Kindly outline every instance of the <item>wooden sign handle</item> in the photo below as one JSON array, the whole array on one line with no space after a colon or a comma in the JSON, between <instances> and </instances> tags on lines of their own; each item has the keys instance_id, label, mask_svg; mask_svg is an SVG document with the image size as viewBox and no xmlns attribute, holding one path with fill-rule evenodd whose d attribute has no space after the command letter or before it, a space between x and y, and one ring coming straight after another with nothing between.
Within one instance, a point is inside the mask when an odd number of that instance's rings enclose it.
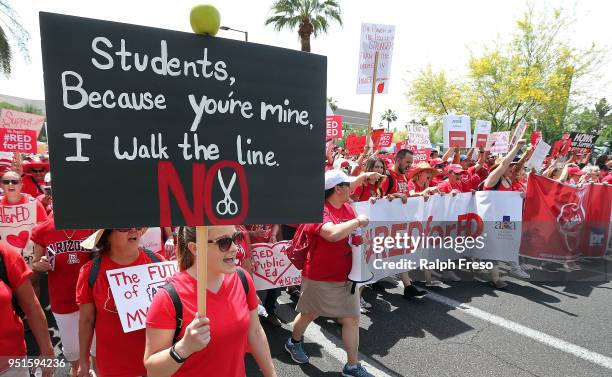
<instances>
[{"instance_id":1,"label":"wooden sign handle","mask_svg":"<svg viewBox=\"0 0 612 377\"><path fill-rule=\"evenodd\" d=\"M207 266L208 232L208 226L197 226L196 229L197 269L197 310L200 315L206 315L206 303L207 281Z\"/></svg>"}]
</instances>

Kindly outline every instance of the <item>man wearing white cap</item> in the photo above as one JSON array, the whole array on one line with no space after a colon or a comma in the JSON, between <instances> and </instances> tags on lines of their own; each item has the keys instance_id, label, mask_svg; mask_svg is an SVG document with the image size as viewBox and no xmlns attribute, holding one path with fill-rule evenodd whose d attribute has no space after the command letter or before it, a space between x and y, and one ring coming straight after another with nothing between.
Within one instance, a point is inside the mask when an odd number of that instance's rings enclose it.
<instances>
[{"instance_id":1,"label":"man wearing white cap","mask_svg":"<svg viewBox=\"0 0 612 377\"><path fill-rule=\"evenodd\" d=\"M367 377L371 376L358 361L360 302L359 293L351 293L352 283L347 279L352 266L351 246L348 237L358 228L367 226L369 219L364 215L357 216L349 204L351 189L361 184L368 178L381 178L381 174L374 172L361 173L358 177L350 177L337 168L325 173L325 202L323 208L323 221L319 224L307 224L303 230L311 236L310 245L302 273L302 292L296 309L299 313L295 318L292 335L285 344L285 348L295 362L302 364L308 362L309 358L305 353L302 346L302 338L309 324L320 316L337 318L342 327L342 337L347 355L347 362L342 372L343 376L356 376Z\"/></svg>"}]
</instances>

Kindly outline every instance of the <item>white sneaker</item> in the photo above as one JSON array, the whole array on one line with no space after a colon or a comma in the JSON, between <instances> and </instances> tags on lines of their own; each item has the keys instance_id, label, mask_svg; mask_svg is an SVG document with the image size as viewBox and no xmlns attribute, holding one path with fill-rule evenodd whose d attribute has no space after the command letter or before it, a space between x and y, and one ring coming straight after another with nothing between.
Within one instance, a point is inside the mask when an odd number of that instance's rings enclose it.
<instances>
[{"instance_id":1,"label":"white sneaker","mask_svg":"<svg viewBox=\"0 0 612 377\"><path fill-rule=\"evenodd\" d=\"M260 304L259 306L258 304L258 315L263 317L267 317L268 315L268 314L264 306Z\"/></svg>"},{"instance_id":2,"label":"white sneaker","mask_svg":"<svg viewBox=\"0 0 612 377\"><path fill-rule=\"evenodd\" d=\"M527 279L530 278L530 275L518 266L514 267L513 267L509 273L513 276L516 277L523 279Z\"/></svg>"},{"instance_id":3,"label":"white sneaker","mask_svg":"<svg viewBox=\"0 0 612 377\"><path fill-rule=\"evenodd\" d=\"M369 303L362 298L364 297L361 297L360 300L360 304L361 308L367 309L371 309L372 308L372 304Z\"/></svg>"}]
</instances>

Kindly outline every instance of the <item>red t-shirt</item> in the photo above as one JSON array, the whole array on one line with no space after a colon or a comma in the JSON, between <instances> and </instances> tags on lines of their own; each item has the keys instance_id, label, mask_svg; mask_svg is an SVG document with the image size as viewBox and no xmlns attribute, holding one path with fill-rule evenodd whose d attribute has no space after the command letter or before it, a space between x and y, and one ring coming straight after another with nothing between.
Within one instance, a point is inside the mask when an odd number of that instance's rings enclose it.
<instances>
[{"instance_id":1,"label":"red t-shirt","mask_svg":"<svg viewBox=\"0 0 612 377\"><path fill-rule=\"evenodd\" d=\"M111 260L107 253L102 254L98 276L92 290L88 284L89 274L92 267L92 261L88 262L81 268L77 283L76 300L79 305L91 303L95 305L95 318L96 352L97 366L100 376L109 377L131 377L147 375L143 362L145 342L145 329L124 333L108 281L106 271L116 269L152 263L141 248L138 258L132 263L128 265L120 265Z\"/></svg>"},{"instance_id":2,"label":"red t-shirt","mask_svg":"<svg viewBox=\"0 0 612 377\"><path fill-rule=\"evenodd\" d=\"M52 312L60 314L66 314L75 312L79 310L76 301L76 287L79 274L80 268L92 258L92 254L90 250L83 249L80 245L81 242L94 232L91 230L56 230L52 214L46 221L35 226L32 231L32 241L46 250L50 249L55 253L54 260L54 269L48 272L48 284L51 308Z\"/></svg>"},{"instance_id":3,"label":"red t-shirt","mask_svg":"<svg viewBox=\"0 0 612 377\"><path fill-rule=\"evenodd\" d=\"M29 279L32 273L25 263L20 253L5 243L0 243L0 255L6 270L8 279L10 286L1 281L0 282L0 355L20 357L26 355L26 347L23 324L20 318L15 312L12 303L13 294L14 290ZM8 361L0 359L0 372L8 368Z\"/></svg>"},{"instance_id":4,"label":"red t-shirt","mask_svg":"<svg viewBox=\"0 0 612 377\"><path fill-rule=\"evenodd\" d=\"M604 177L601 181L601 183L603 183L612 184L612 173L610 173Z\"/></svg>"},{"instance_id":5,"label":"red t-shirt","mask_svg":"<svg viewBox=\"0 0 612 377\"><path fill-rule=\"evenodd\" d=\"M47 195L43 194L36 196L37 201L38 201L43 205L43 209L44 207L48 216L52 211L52 200L49 200L46 206L43 202L47 199Z\"/></svg>"},{"instance_id":6,"label":"red t-shirt","mask_svg":"<svg viewBox=\"0 0 612 377\"><path fill-rule=\"evenodd\" d=\"M248 341L247 336L250 323L250 312L256 309L258 305L255 286L249 274L245 274L250 289L246 296L238 273L224 275L224 280L218 292L213 294L209 289L206 293L207 311L206 315L210 322L211 341L206 348L191 355L172 377L201 376L209 372L217 376L232 377L245 377L244 358ZM181 300L183 309L183 324L179 336L183 338L186 327L193 321L197 307L197 280L184 270L170 279L173 284ZM170 329L176 329L176 319L173 303L165 290L160 290L159 294L155 295L149 309L146 322L147 328Z\"/></svg>"},{"instance_id":7,"label":"red t-shirt","mask_svg":"<svg viewBox=\"0 0 612 377\"><path fill-rule=\"evenodd\" d=\"M413 191L418 194L425 190L428 187L424 187L420 186L413 181L411 181L408 183L408 187L409 191Z\"/></svg>"},{"instance_id":8,"label":"red t-shirt","mask_svg":"<svg viewBox=\"0 0 612 377\"><path fill-rule=\"evenodd\" d=\"M389 172L393 180L393 185L389 190L388 194L401 193L408 195L409 194L409 190L408 186L409 182L405 174L399 174L392 170L389 171Z\"/></svg>"},{"instance_id":9,"label":"red t-shirt","mask_svg":"<svg viewBox=\"0 0 612 377\"><path fill-rule=\"evenodd\" d=\"M368 183L365 185L359 185L351 194L351 196L355 196L357 197L357 201L366 201L368 200L372 197L378 197L378 193L377 189L376 184L372 184Z\"/></svg>"},{"instance_id":10,"label":"red t-shirt","mask_svg":"<svg viewBox=\"0 0 612 377\"><path fill-rule=\"evenodd\" d=\"M346 282L352 266L352 251L348 241L348 237L336 242L329 242L319 235L324 224L329 223L338 224L356 218L355 214L351 206L345 203L339 209L334 207L326 200L324 207L323 218L323 222L319 224L307 224L304 230L313 235L310 248L301 275L311 280L321 281Z\"/></svg>"},{"instance_id":11,"label":"red t-shirt","mask_svg":"<svg viewBox=\"0 0 612 377\"><path fill-rule=\"evenodd\" d=\"M524 191L524 189L523 185L518 182L513 182L510 187L506 187L503 183L499 183L497 187L498 188L492 187L483 186L484 191L496 191L494 190L501 191Z\"/></svg>"},{"instance_id":12,"label":"red t-shirt","mask_svg":"<svg viewBox=\"0 0 612 377\"><path fill-rule=\"evenodd\" d=\"M44 181L39 181L37 186L35 182L35 178L31 175L27 174L23 174L22 177L23 187L22 185L21 193L28 194L34 197L36 197L44 193L42 191L42 186L45 185Z\"/></svg>"},{"instance_id":13,"label":"red t-shirt","mask_svg":"<svg viewBox=\"0 0 612 377\"><path fill-rule=\"evenodd\" d=\"M3 195L0 199L0 205L5 206L10 206L17 205L26 204L30 199L35 201L36 203L37 218L36 222L39 223L45 221L47 218L47 213L44 207L41 202L37 200L28 194L22 192L22 197L20 201L12 204L8 202L7 196Z\"/></svg>"},{"instance_id":14,"label":"red t-shirt","mask_svg":"<svg viewBox=\"0 0 612 377\"><path fill-rule=\"evenodd\" d=\"M439 190L444 193L449 193L453 190L457 190L461 192L471 192L471 185L465 183L461 181L457 183L452 183L447 180L444 181L439 183L438 186Z\"/></svg>"},{"instance_id":15,"label":"red t-shirt","mask_svg":"<svg viewBox=\"0 0 612 377\"><path fill-rule=\"evenodd\" d=\"M463 184L471 189L477 190L478 187L482 181L479 175L474 173L474 167L469 167L466 173L463 174L461 180Z\"/></svg>"}]
</instances>

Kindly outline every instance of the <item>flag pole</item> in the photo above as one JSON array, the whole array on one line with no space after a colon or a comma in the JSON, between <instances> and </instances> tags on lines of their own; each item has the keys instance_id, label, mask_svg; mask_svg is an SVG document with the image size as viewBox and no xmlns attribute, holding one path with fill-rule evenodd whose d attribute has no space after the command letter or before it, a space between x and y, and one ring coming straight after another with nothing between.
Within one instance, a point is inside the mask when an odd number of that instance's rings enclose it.
<instances>
[{"instance_id":1,"label":"flag pole","mask_svg":"<svg viewBox=\"0 0 612 377\"><path fill-rule=\"evenodd\" d=\"M375 53L372 80L371 94L370 109L368 122L368 126L366 134L366 138L368 145L372 144L371 136L374 102L376 87L377 74L377 70L379 58L379 53L377 50Z\"/></svg>"}]
</instances>

